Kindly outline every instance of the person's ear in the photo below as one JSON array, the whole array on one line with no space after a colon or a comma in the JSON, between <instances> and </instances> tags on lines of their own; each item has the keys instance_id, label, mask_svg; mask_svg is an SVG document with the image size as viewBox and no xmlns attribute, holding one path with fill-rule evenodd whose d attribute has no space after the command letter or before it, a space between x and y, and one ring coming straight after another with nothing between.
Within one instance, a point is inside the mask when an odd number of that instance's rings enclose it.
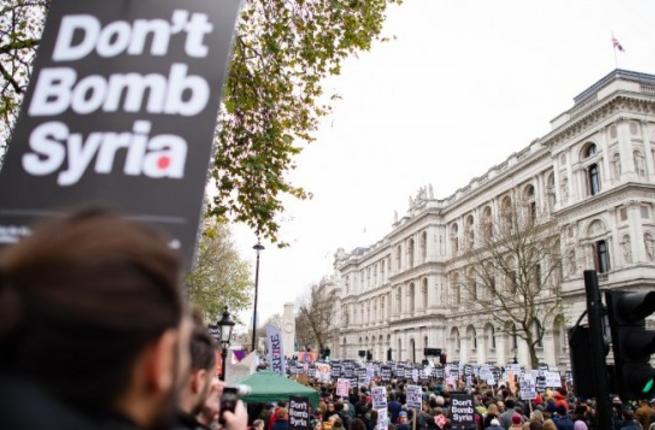
<instances>
[{"instance_id":1,"label":"person's ear","mask_svg":"<svg viewBox=\"0 0 655 430\"><path fill-rule=\"evenodd\" d=\"M173 389L176 382L175 370L177 350L178 334L177 330L173 329L168 329L152 344L145 361L145 374L148 385L152 391L159 392L165 392Z\"/></svg>"},{"instance_id":2,"label":"person's ear","mask_svg":"<svg viewBox=\"0 0 655 430\"><path fill-rule=\"evenodd\" d=\"M201 369L192 373L192 383L191 388L193 393L196 394L203 392L205 389L206 384L211 383L211 380L207 378L207 370Z\"/></svg>"}]
</instances>

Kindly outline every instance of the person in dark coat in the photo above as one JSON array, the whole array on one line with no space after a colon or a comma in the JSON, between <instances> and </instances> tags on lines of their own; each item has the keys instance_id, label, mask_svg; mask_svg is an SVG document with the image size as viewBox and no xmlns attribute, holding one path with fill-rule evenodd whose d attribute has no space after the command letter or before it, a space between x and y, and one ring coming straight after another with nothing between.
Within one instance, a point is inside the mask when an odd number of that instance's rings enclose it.
<instances>
[{"instance_id":1,"label":"person in dark coat","mask_svg":"<svg viewBox=\"0 0 655 430\"><path fill-rule=\"evenodd\" d=\"M121 430L170 428L174 421L175 403L182 377L188 374L190 366L189 343L192 327L184 302L182 279L183 265L178 254L168 246L169 238L153 228L101 210L87 210L59 217L33 229L32 234L0 254L0 404L0 428L39 430ZM245 420L235 427L234 417L227 415L229 430L245 430Z\"/></svg>"}]
</instances>

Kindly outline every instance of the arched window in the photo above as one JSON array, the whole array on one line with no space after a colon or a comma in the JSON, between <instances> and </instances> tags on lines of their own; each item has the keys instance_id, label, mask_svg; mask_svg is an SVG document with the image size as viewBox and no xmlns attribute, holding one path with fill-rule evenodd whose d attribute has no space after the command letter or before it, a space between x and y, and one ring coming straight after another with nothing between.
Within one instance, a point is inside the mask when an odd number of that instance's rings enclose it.
<instances>
[{"instance_id":1,"label":"arched window","mask_svg":"<svg viewBox=\"0 0 655 430\"><path fill-rule=\"evenodd\" d=\"M535 190L534 186L530 184L525 187L524 192L524 199L526 206L527 214L527 218L529 223L533 223L536 219L536 207Z\"/></svg>"},{"instance_id":2,"label":"arched window","mask_svg":"<svg viewBox=\"0 0 655 430\"><path fill-rule=\"evenodd\" d=\"M459 281L459 277L458 273L455 273L452 277L452 281L453 301L453 305L457 306L461 304L461 298Z\"/></svg>"},{"instance_id":3,"label":"arched window","mask_svg":"<svg viewBox=\"0 0 655 430\"><path fill-rule=\"evenodd\" d=\"M495 329L492 324L487 324L485 327L486 337L487 335L488 344L490 349L495 350L496 346Z\"/></svg>"},{"instance_id":4,"label":"arched window","mask_svg":"<svg viewBox=\"0 0 655 430\"><path fill-rule=\"evenodd\" d=\"M491 207L486 206L483 211L482 225L483 235L485 240L488 240L492 238L493 233L492 214Z\"/></svg>"},{"instance_id":5,"label":"arched window","mask_svg":"<svg viewBox=\"0 0 655 430\"><path fill-rule=\"evenodd\" d=\"M471 268L468 273L468 277L467 281L469 282L469 298L472 302L473 301L477 300L478 296L478 293L477 288L478 290L476 275L475 271Z\"/></svg>"},{"instance_id":6,"label":"arched window","mask_svg":"<svg viewBox=\"0 0 655 430\"><path fill-rule=\"evenodd\" d=\"M589 166L587 170L588 174L588 180L589 194L592 196L598 194L600 191L600 176L599 169L598 165L594 163Z\"/></svg>"},{"instance_id":7,"label":"arched window","mask_svg":"<svg viewBox=\"0 0 655 430\"><path fill-rule=\"evenodd\" d=\"M458 230L458 225L455 223L451 225L450 232L450 237L451 247L453 254L455 254L459 252Z\"/></svg>"},{"instance_id":8,"label":"arched window","mask_svg":"<svg viewBox=\"0 0 655 430\"><path fill-rule=\"evenodd\" d=\"M588 143L583 149L582 154L582 158L585 159L594 156L597 152L597 148L595 144L593 143Z\"/></svg>"},{"instance_id":9,"label":"arched window","mask_svg":"<svg viewBox=\"0 0 655 430\"><path fill-rule=\"evenodd\" d=\"M472 326L468 326L466 334L469 339L470 351L475 352L477 348L477 334L475 328Z\"/></svg>"},{"instance_id":10,"label":"arched window","mask_svg":"<svg viewBox=\"0 0 655 430\"><path fill-rule=\"evenodd\" d=\"M503 226L507 230L511 228L513 215L512 212L512 201L509 196L505 196L501 201L501 215Z\"/></svg>"},{"instance_id":11,"label":"arched window","mask_svg":"<svg viewBox=\"0 0 655 430\"><path fill-rule=\"evenodd\" d=\"M466 245L467 249L470 249L474 247L475 236L474 219L473 215L469 215L466 219L466 232L465 230L466 238Z\"/></svg>"},{"instance_id":12,"label":"arched window","mask_svg":"<svg viewBox=\"0 0 655 430\"><path fill-rule=\"evenodd\" d=\"M414 252L415 244L413 239L408 240L408 251L407 249L408 256L409 268L414 267Z\"/></svg>"},{"instance_id":13,"label":"arched window","mask_svg":"<svg viewBox=\"0 0 655 430\"><path fill-rule=\"evenodd\" d=\"M410 309L409 310L411 314L413 314L415 310L415 287L414 283L411 283L409 287L408 295L409 305Z\"/></svg>"},{"instance_id":14,"label":"arched window","mask_svg":"<svg viewBox=\"0 0 655 430\"><path fill-rule=\"evenodd\" d=\"M455 351L459 352L461 348L461 341L459 331L456 327L454 327L451 332L451 337Z\"/></svg>"},{"instance_id":15,"label":"arched window","mask_svg":"<svg viewBox=\"0 0 655 430\"><path fill-rule=\"evenodd\" d=\"M427 309L428 305L428 282L427 278L423 278L422 289L422 293L423 309Z\"/></svg>"},{"instance_id":16,"label":"arched window","mask_svg":"<svg viewBox=\"0 0 655 430\"><path fill-rule=\"evenodd\" d=\"M552 173L547 176L547 190L548 206L548 210L550 214L554 209L556 200L555 185L554 176Z\"/></svg>"},{"instance_id":17,"label":"arched window","mask_svg":"<svg viewBox=\"0 0 655 430\"><path fill-rule=\"evenodd\" d=\"M421 235L421 257L423 263L427 260L427 232L423 232Z\"/></svg>"},{"instance_id":18,"label":"arched window","mask_svg":"<svg viewBox=\"0 0 655 430\"><path fill-rule=\"evenodd\" d=\"M607 273L610 269L610 262L609 251L605 240L600 240L595 243L595 256L596 270L600 273Z\"/></svg>"}]
</instances>

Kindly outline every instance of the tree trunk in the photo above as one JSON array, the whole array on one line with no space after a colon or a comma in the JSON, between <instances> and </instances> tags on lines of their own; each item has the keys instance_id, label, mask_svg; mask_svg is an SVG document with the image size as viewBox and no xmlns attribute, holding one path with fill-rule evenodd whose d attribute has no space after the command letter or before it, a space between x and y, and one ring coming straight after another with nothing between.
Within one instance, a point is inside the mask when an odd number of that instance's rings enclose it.
<instances>
[{"instance_id":1,"label":"tree trunk","mask_svg":"<svg viewBox=\"0 0 655 430\"><path fill-rule=\"evenodd\" d=\"M536 350L536 346L535 344L531 342L532 343L528 343L528 347L530 359L530 364L532 369L537 369L539 364L538 356L537 355Z\"/></svg>"}]
</instances>

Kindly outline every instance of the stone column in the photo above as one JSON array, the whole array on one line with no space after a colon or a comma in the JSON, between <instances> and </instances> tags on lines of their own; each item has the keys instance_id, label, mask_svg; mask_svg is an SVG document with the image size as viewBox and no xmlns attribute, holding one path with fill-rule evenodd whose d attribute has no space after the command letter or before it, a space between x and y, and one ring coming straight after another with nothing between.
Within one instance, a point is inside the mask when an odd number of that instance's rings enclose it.
<instances>
[{"instance_id":1,"label":"stone column","mask_svg":"<svg viewBox=\"0 0 655 430\"><path fill-rule=\"evenodd\" d=\"M496 360L498 365L503 366L509 361L506 355L508 336L504 333L496 332Z\"/></svg>"},{"instance_id":2,"label":"stone column","mask_svg":"<svg viewBox=\"0 0 655 430\"><path fill-rule=\"evenodd\" d=\"M569 196L568 201L563 204L565 205L569 205L573 202L577 201L580 197L578 190L576 179L573 172L572 167L572 161L571 156L572 151L570 150L565 151L567 162L566 169L568 181L568 188Z\"/></svg>"},{"instance_id":3,"label":"stone column","mask_svg":"<svg viewBox=\"0 0 655 430\"><path fill-rule=\"evenodd\" d=\"M470 346L469 344L470 340L468 334L466 331L464 333L460 333L460 337L461 343L459 357L460 357L460 361L466 363L468 362Z\"/></svg>"},{"instance_id":4,"label":"stone column","mask_svg":"<svg viewBox=\"0 0 655 430\"><path fill-rule=\"evenodd\" d=\"M636 180L637 178L635 171L634 161L632 153L632 145L629 132L629 124L625 119L621 119L617 124L617 128L619 143L618 143L621 156L622 170L621 179Z\"/></svg>"},{"instance_id":5,"label":"stone column","mask_svg":"<svg viewBox=\"0 0 655 430\"><path fill-rule=\"evenodd\" d=\"M612 179L612 174L610 166L611 155L609 151L607 139L606 135L607 133L607 129L602 129L599 131L600 143L600 148L603 155L602 165L601 190L606 190L611 187Z\"/></svg>"},{"instance_id":6,"label":"stone column","mask_svg":"<svg viewBox=\"0 0 655 430\"><path fill-rule=\"evenodd\" d=\"M655 161L653 158L652 150L649 137L650 127L649 123L642 119L641 124L642 137L644 154L646 162L647 170L647 177L649 182L653 182L655 178Z\"/></svg>"},{"instance_id":7,"label":"stone column","mask_svg":"<svg viewBox=\"0 0 655 430\"><path fill-rule=\"evenodd\" d=\"M557 357L555 343L555 337L557 334L553 332L553 327L546 330L542 342L544 346L544 359L546 363L551 366L557 365Z\"/></svg>"},{"instance_id":8,"label":"stone column","mask_svg":"<svg viewBox=\"0 0 655 430\"><path fill-rule=\"evenodd\" d=\"M554 182L554 188L553 192L555 193L555 204L553 208L553 212L557 210L561 207L562 203L561 204L560 175L559 160L554 160L553 166Z\"/></svg>"},{"instance_id":9,"label":"stone column","mask_svg":"<svg viewBox=\"0 0 655 430\"><path fill-rule=\"evenodd\" d=\"M484 364L487 360L487 348L489 343L488 340L488 336L483 327L482 329L476 329L476 334L481 332L481 335L478 335L477 360L478 364Z\"/></svg>"},{"instance_id":10,"label":"stone column","mask_svg":"<svg viewBox=\"0 0 655 430\"><path fill-rule=\"evenodd\" d=\"M632 200L628 202L628 215L629 229L631 236L631 244L633 252L633 262L647 262L649 261L643 242L643 235L644 235L640 210L640 202L638 201Z\"/></svg>"}]
</instances>

